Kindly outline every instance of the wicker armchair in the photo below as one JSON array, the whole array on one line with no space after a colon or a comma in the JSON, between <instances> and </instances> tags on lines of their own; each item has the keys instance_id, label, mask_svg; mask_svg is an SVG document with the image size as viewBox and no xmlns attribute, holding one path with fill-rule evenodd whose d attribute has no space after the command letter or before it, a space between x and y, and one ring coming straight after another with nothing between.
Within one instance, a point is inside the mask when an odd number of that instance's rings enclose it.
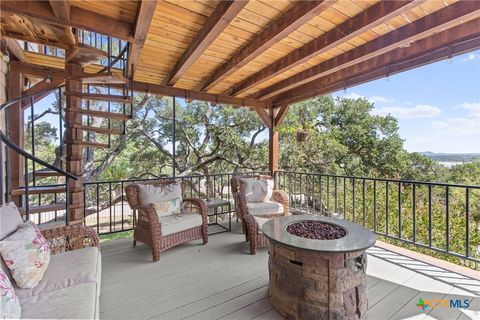
<instances>
[{"instance_id":1,"label":"wicker armchair","mask_svg":"<svg viewBox=\"0 0 480 320\"><path fill-rule=\"evenodd\" d=\"M126 192L127 200L132 210L138 210L138 217L134 231L134 247L137 241L141 242L150 246L152 250L153 261L158 261L160 258L160 253L179 244L190 241L199 239L203 239L203 244L207 244L208 240L208 225L207 208L205 203L202 199L193 198L183 199L183 206L182 214L195 212L201 215L203 225L167 235L162 235L162 231L161 218L158 217L155 207L151 204L144 204L139 202L138 191L138 184L144 184L154 186L162 186L175 183L175 180L163 180L153 182L132 184L126 187Z\"/></svg>"},{"instance_id":2,"label":"wicker armchair","mask_svg":"<svg viewBox=\"0 0 480 320\"><path fill-rule=\"evenodd\" d=\"M99 247L99 239L95 229L81 225L72 225L70 226L62 226L41 230L41 232L47 241L52 254L55 254L70 251L91 247Z\"/></svg>"},{"instance_id":3,"label":"wicker armchair","mask_svg":"<svg viewBox=\"0 0 480 320\"><path fill-rule=\"evenodd\" d=\"M289 203L288 194L280 190L273 190L270 204L278 204L276 208L271 212L267 210L262 210L262 212L255 211L255 207L259 204L249 204L246 199L246 195L240 192L240 178L255 179L273 179L273 177L266 175L251 175L247 176L236 176L231 179L231 187L235 202L235 206L237 217L239 217L242 223L242 228L245 235L246 239L250 244L250 253L255 256L257 247L258 248L267 246L267 240L261 230L263 223L269 218L289 215ZM278 208L283 208L283 210L278 210Z\"/></svg>"}]
</instances>

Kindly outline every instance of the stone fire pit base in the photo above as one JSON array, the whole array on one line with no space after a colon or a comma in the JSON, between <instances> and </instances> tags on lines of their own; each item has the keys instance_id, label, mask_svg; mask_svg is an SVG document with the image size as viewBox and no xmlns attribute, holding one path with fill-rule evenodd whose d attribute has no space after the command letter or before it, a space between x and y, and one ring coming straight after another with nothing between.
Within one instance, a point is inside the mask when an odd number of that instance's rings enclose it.
<instances>
[{"instance_id":1,"label":"stone fire pit base","mask_svg":"<svg viewBox=\"0 0 480 320\"><path fill-rule=\"evenodd\" d=\"M365 319L367 310L366 255L365 250L356 251L347 253L326 253L289 247L269 240L269 294L272 305L280 314L289 319L315 320L352 319Z\"/></svg>"}]
</instances>

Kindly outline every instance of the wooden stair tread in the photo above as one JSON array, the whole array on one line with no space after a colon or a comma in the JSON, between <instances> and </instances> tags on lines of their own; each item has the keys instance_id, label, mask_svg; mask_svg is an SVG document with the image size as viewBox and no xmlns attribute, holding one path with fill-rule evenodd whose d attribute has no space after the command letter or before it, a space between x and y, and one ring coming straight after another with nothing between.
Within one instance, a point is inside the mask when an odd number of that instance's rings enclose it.
<instances>
[{"instance_id":1,"label":"wooden stair tread","mask_svg":"<svg viewBox=\"0 0 480 320\"><path fill-rule=\"evenodd\" d=\"M64 176L63 174L52 170L38 170L34 172L34 175L37 177L60 177Z\"/></svg>"},{"instance_id":2,"label":"wooden stair tread","mask_svg":"<svg viewBox=\"0 0 480 320\"><path fill-rule=\"evenodd\" d=\"M29 214L41 213L45 212L58 211L64 210L66 209L66 205L61 203L59 204L47 205L43 205L37 206L39 205L31 206L29 208ZM22 207L18 208L20 213L24 215L25 213L26 215L26 209L25 207Z\"/></svg>"},{"instance_id":3,"label":"wooden stair tread","mask_svg":"<svg viewBox=\"0 0 480 320\"><path fill-rule=\"evenodd\" d=\"M70 52L70 54L66 57L65 61L79 64L83 67L91 64L99 62L102 60L107 58L108 56L107 52L101 50L84 44L79 43L78 45L73 48Z\"/></svg>"},{"instance_id":4,"label":"wooden stair tread","mask_svg":"<svg viewBox=\"0 0 480 320\"><path fill-rule=\"evenodd\" d=\"M62 193L66 191L66 187L64 186L57 186L53 187L49 186L37 186L33 187L33 186L28 188L29 190L29 194L41 194L58 193ZM20 196L26 194L26 190L23 186L23 188L20 188L12 190L11 193L12 196Z\"/></svg>"},{"instance_id":5,"label":"wooden stair tread","mask_svg":"<svg viewBox=\"0 0 480 320\"><path fill-rule=\"evenodd\" d=\"M91 141L77 141L73 143L77 144L82 145L86 147L93 148L107 148L111 147L107 144L100 143Z\"/></svg>"},{"instance_id":6,"label":"wooden stair tread","mask_svg":"<svg viewBox=\"0 0 480 320\"><path fill-rule=\"evenodd\" d=\"M73 128L80 129L85 131L94 132L102 134L115 135L121 135L123 134L122 130L118 129L110 129L106 128L81 125L74 124L70 126Z\"/></svg>"},{"instance_id":7,"label":"wooden stair tread","mask_svg":"<svg viewBox=\"0 0 480 320\"><path fill-rule=\"evenodd\" d=\"M131 116L127 114L108 112L93 110L74 108L70 108L72 109L67 109L68 111L81 113L81 114L90 116L97 117L107 118L115 120L127 120L131 119Z\"/></svg>"},{"instance_id":8,"label":"wooden stair tread","mask_svg":"<svg viewBox=\"0 0 480 320\"><path fill-rule=\"evenodd\" d=\"M74 96L83 99L111 102L115 103L130 104L132 103L132 98L130 97L126 97L118 95L95 94L90 93L76 92L66 91L63 95L70 96Z\"/></svg>"},{"instance_id":9,"label":"wooden stair tread","mask_svg":"<svg viewBox=\"0 0 480 320\"><path fill-rule=\"evenodd\" d=\"M116 74L109 72L111 73L104 73L100 74L96 73L89 74L85 74L78 76L70 78L72 80L78 80L82 82L84 84L124 84L128 82L128 79L122 76L123 75Z\"/></svg>"}]
</instances>

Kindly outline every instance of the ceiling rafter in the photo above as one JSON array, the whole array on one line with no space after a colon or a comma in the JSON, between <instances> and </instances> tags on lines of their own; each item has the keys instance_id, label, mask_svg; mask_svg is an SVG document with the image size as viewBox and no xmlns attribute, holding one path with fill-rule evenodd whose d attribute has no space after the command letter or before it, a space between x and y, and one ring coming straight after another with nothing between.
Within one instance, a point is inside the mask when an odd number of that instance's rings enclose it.
<instances>
[{"instance_id":1,"label":"ceiling rafter","mask_svg":"<svg viewBox=\"0 0 480 320\"><path fill-rule=\"evenodd\" d=\"M60 20L66 22L70 21L70 2L67 0L49 0L50 5L55 16Z\"/></svg>"},{"instance_id":2,"label":"ceiling rafter","mask_svg":"<svg viewBox=\"0 0 480 320\"><path fill-rule=\"evenodd\" d=\"M280 40L284 38L288 35L331 6L336 1L332 0L327 0L323 1L301 1L295 6L274 22L244 47L240 50L224 64L216 70L205 82L202 86L202 91L208 91L224 79L251 61Z\"/></svg>"},{"instance_id":3,"label":"ceiling rafter","mask_svg":"<svg viewBox=\"0 0 480 320\"><path fill-rule=\"evenodd\" d=\"M70 9L70 19L67 21L63 21L56 17L49 3L44 1L33 1L1 1L1 8L2 12L14 13L19 15L23 15L49 23L61 26L79 28L118 38L129 41L133 40L132 30L133 30L132 24L96 13L91 11L72 6Z\"/></svg>"},{"instance_id":4,"label":"ceiling rafter","mask_svg":"<svg viewBox=\"0 0 480 320\"><path fill-rule=\"evenodd\" d=\"M409 47L401 47L350 67L341 70L297 87L271 98L273 105L280 105L297 102L315 96L327 94L331 92L377 79L390 75L408 70L441 60L447 57L462 54L480 48L480 18L478 18L452 28L429 36L416 42L415 44Z\"/></svg>"},{"instance_id":5,"label":"ceiling rafter","mask_svg":"<svg viewBox=\"0 0 480 320\"><path fill-rule=\"evenodd\" d=\"M342 43L350 40L409 10L424 0L409 0L407 1L382 1L363 11L357 15L313 40L245 79L232 87L229 93L234 96L242 93L253 87L257 84L266 81L307 61L326 52Z\"/></svg>"},{"instance_id":6,"label":"ceiling rafter","mask_svg":"<svg viewBox=\"0 0 480 320\"><path fill-rule=\"evenodd\" d=\"M480 1L461 1L454 4L450 5L412 23L390 32L367 43L303 71L262 90L249 98L263 99L272 97L280 93L301 85L329 74L367 60L387 52L396 48L409 45L414 42L430 35L452 27L456 25L480 16Z\"/></svg>"},{"instance_id":7,"label":"ceiling rafter","mask_svg":"<svg viewBox=\"0 0 480 320\"><path fill-rule=\"evenodd\" d=\"M173 86L182 76L195 62L209 46L223 31L237 15L248 3L248 1L242 0L235 0L233 1L220 1L213 12L207 20L200 31L196 35L193 39L168 76L164 81L165 85Z\"/></svg>"},{"instance_id":8,"label":"ceiling rafter","mask_svg":"<svg viewBox=\"0 0 480 320\"><path fill-rule=\"evenodd\" d=\"M141 51L143 48L147 35L150 25L154 15L157 4L157 0L143 0L138 2L138 6L135 27L134 32L133 41L129 50L128 58L129 62L129 76L133 76L136 67L140 59Z\"/></svg>"}]
</instances>

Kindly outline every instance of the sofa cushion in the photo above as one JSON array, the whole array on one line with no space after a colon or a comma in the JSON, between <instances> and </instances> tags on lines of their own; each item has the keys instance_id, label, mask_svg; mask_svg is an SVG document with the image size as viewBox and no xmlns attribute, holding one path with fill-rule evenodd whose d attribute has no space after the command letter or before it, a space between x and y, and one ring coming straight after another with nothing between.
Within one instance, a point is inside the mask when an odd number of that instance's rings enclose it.
<instances>
[{"instance_id":1,"label":"sofa cushion","mask_svg":"<svg viewBox=\"0 0 480 320\"><path fill-rule=\"evenodd\" d=\"M42 294L21 299L22 317L29 319L91 319L98 318L97 308L98 296L96 284L92 282L89 282L62 289L43 293Z\"/></svg>"},{"instance_id":2,"label":"sofa cushion","mask_svg":"<svg viewBox=\"0 0 480 320\"><path fill-rule=\"evenodd\" d=\"M246 201L254 203L268 201L271 199L273 190L273 179L260 179L240 178L240 192L246 195Z\"/></svg>"},{"instance_id":3,"label":"sofa cushion","mask_svg":"<svg viewBox=\"0 0 480 320\"><path fill-rule=\"evenodd\" d=\"M6 237L14 233L23 223L23 221L19 212L18 209L13 202L7 204L0 207L0 240L2 240Z\"/></svg>"},{"instance_id":4,"label":"sofa cushion","mask_svg":"<svg viewBox=\"0 0 480 320\"><path fill-rule=\"evenodd\" d=\"M275 215L275 214L279 215L284 213L284 208L282 204L276 202L270 201L264 201L266 202L248 203L247 204L248 213L254 216L271 215Z\"/></svg>"},{"instance_id":5,"label":"sofa cushion","mask_svg":"<svg viewBox=\"0 0 480 320\"><path fill-rule=\"evenodd\" d=\"M180 182L175 182L175 183L164 185L154 186L156 185L140 184L137 185L138 195L138 204L141 206L157 203L163 201L180 198L180 204L182 201L182 191Z\"/></svg>"},{"instance_id":6,"label":"sofa cushion","mask_svg":"<svg viewBox=\"0 0 480 320\"><path fill-rule=\"evenodd\" d=\"M0 317L3 319L19 319L21 315L21 308L19 300L15 293L12 285L8 277L4 272L0 270Z\"/></svg>"},{"instance_id":7,"label":"sofa cushion","mask_svg":"<svg viewBox=\"0 0 480 320\"><path fill-rule=\"evenodd\" d=\"M88 247L88 248L65 252L52 255L50 263L42 279L36 287L32 289L27 289L15 288L15 291L21 299L53 291L88 282L96 282L100 289L101 275L101 257L100 250L96 247Z\"/></svg>"},{"instance_id":8,"label":"sofa cushion","mask_svg":"<svg viewBox=\"0 0 480 320\"><path fill-rule=\"evenodd\" d=\"M157 214L159 217L172 215L181 213L181 209L182 199L180 198L175 198L173 199L167 200L154 203L153 204Z\"/></svg>"},{"instance_id":9,"label":"sofa cushion","mask_svg":"<svg viewBox=\"0 0 480 320\"><path fill-rule=\"evenodd\" d=\"M50 260L50 250L47 242L36 225L31 221L27 221L19 227L19 229L9 236L0 241L0 252L5 262L10 269L13 277L17 285L22 288L34 288L41 280Z\"/></svg>"},{"instance_id":10,"label":"sofa cushion","mask_svg":"<svg viewBox=\"0 0 480 320\"><path fill-rule=\"evenodd\" d=\"M161 225L161 230L162 236L170 235L175 233L197 227L202 225L202 218L200 214L196 213L183 213L179 215L164 216L159 218Z\"/></svg>"},{"instance_id":11,"label":"sofa cushion","mask_svg":"<svg viewBox=\"0 0 480 320\"><path fill-rule=\"evenodd\" d=\"M271 219L258 217L255 216L254 218L256 223L257 223L258 227L258 232L259 234L263 233L262 228L265 223Z\"/></svg>"}]
</instances>

